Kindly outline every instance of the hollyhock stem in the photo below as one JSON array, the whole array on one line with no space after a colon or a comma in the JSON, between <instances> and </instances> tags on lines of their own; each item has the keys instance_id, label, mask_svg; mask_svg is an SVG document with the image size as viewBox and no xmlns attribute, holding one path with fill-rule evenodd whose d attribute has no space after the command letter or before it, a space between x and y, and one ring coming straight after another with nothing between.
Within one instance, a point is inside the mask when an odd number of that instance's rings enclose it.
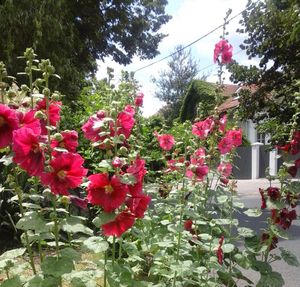
<instances>
[{"instance_id":1,"label":"hollyhock stem","mask_svg":"<svg viewBox=\"0 0 300 287\"><path fill-rule=\"evenodd\" d=\"M119 241L119 252L118 259L121 259L122 253L122 236Z\"/></svg>"},{"instance_id":2,"label":"hollyhock stem","mask_svg":"<svg viewBox=\"0 0 300 287\"><path fill-rule=\"evenodd\" d=\"M107 272L106 268L107 262L107 251L105 251L104 266L104 287L108 286L107 285L106 280L107 282Z\"/></svg>"},{"instance_id":3,"label":"hollyhock stem","mask_svg":"<svg viewBox=\"0 0 300 287\"><path fill-rule=\"evenodd\" d=\"M30 264L32 268L33 272L35 275L37 274L34 262L33 253L29 240L28 234L26 230L24 231L26 246L26 248L28 252L30 260ZM16 191L18 196L18 201L21 214L22 217L24 217L24 209L22 204L23 200L22 196L22 192L19 187L16 187Z\"/></svg>"},{"instance_id":4,"label":"hollyhock stem","mask_svg":"<svg viewBox=\"0 0 300 287\"><path fill-rule=\"evenodd\" d=\"M113 238L113 242L112 257L112 267L114 267L115 258L116 244L116 239L114 235Z\"/></svg>"},{"instance_id":5,"label":"hollyhock stem","mask_svg":"<svg viewBox=\"0 0 300 287\"><path fill-rule=\"evenodd\" d=\"M52 201L53 205L54 219L54 233L55 239L56 253L57 258L59 254L59 243L58 222L57 213L56 198L54 197Z\"/></svg>"}]
</instances>

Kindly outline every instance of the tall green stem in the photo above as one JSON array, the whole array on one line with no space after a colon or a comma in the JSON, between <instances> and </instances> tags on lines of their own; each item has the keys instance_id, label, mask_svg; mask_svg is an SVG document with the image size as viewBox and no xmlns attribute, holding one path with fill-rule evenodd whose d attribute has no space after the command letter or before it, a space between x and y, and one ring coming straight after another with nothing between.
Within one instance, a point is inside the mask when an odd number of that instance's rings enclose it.
<instances>
[{"instance_id":1,"label":"tall green stem","mask_svg":"<svg viewBox=\"0 0 300 287\"><path fill-rule=\"evenodd\" d=\"M105 251L104 267L104 287L108 286L107 285L106 281L107 283L107 272L106 268L107 262L107 251Z\"/></svg>"},{"instance_id":2,"label":"tall green stem","mask_svg":"<svg viewBox=\"0 0 300 287\"><path fill-rule=\"evenodd\" d=\"M114 267L115 258L116 244L116 239L114 235L113 238L113 242L112 257L112 267Z\"/></svg>"},{"instance_id":3,"label":"tall green stem","mask_svg":"<svg viewBox=\"0 0 300 287\"><path fill-rule=\"evenodd\" d=\"M34 274L37 274L36 269L34 262L33 253L29 240L28 234L26 230L24 232L25 238L26 248L28 252L30 260L30 264ZM18 201L21 214L22 217L24 217L24 209L22 204L23 200L22 196L22 192L19 187L16 187L16 191L18 196Z\"/></svg>"},{"instance_id":4,"label":"tall green stem","mask_svg":"<svg viewBox=\"0 0 300 287\"><path fill-rule=\"evenodd\" d=\"M54 234L55 238L56 254L58 258L59 252L59 233L58 218L57 213L56 198L53 198L52 202L53 202L54 221Z\"/></svg>"}]
</instances>

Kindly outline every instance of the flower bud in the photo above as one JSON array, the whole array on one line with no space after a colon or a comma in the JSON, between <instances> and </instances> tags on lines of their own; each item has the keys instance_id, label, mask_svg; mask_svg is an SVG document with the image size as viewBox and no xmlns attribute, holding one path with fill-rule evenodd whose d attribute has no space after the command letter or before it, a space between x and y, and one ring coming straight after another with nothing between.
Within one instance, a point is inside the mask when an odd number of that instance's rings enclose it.
<instances>
[{"instance_id":1,"label":"flower bud","mask_svg":"<svg viewBox=\"0 0 300 287\"><path fill-rule=\"evenodd\" d=\"M43 94L47 97L51 96L50 95L50 89L46 88L43 89Z\"/></svg>"},{"instance_id":2,"label":"flower bud","mask_svg":"<svg viewBox=\"0 0 300 287\"><path fill-rule=\"evenodd\" d=\"M59 133L55 133L53 136L53 140L54 139L60 142L61 141L63 140L63 136Z\"/></svg>"},{"instance_id":3,"label":"flower bud","mask_svg":"<svg viewBox=\"0 0 300 287\"><path fill-rule=\"evenodd\" d=\"M64 205L69 205L71 202L70 198L67 196L63 196L60 198L60 202Z\"/></svg>"},{"instance_id":4,"label":"flower bud","mask_svg":"<svg viewBox=\"0 0 300 287\"><path fill-rule=\"evenodd\" d=\"M17 96L15 91L11 90L9 90L8 93L8 98L12 99L13 98Z\"/></svg>"},{"instance_id":5,"label":"flower bud","mask_svg":"<svg viewBox=\"0 0 300 287\"><path fill-rule=\"evenodd\" d=\"M46 115L41 111L37 111L34 116L36 119L46 119Z\"/></svg>"},{"instance_id":6,"label":"flower bud","mask_svg":"<svg viewBox=\"0 0 300 287\"><path fill-rule=\"evenodd\" d=\"M51 200L55 198L55 195L51 192L52 191L48 188L44 190L42 194L43 194L44 197L50 200Z\"/></svg>"},{"instance_id":7,"label":"flower bud","mask_svg":"<svg viewBox=\"0 0 300 287\"><path fill-rule=\"evenodd\" d=\"M123 142L126 138L124 134L120 134L119 136L119 140Z\"/></svg>"},{"instance_id":8,"label":"flower bud","mask_svg":"<svg viewBox=\"0 0 300 287\"><path fill-rule=\"evenodd\" d=\"M120 154L123 155L127 155L128 151L128 149L126 147L122 146L119 150Z\"/></svg>"},{"instance_id":9,"label":"flower bud","mask_svg":"<svg viewBox=\"0 0 300 287\"><path fill-rule=\"evenodd\" d=\"M24 92L28 92L29 91L29 87L27 85L23 84L21 86L21 90Z\"/></svg>"},{"instance_id":10,"label":"flower bud","mask_svg":"<svg viewBox=\"0 0 300 287\"><path fill-rule=\"evenodd\" d=\"M61 100L61 96L60 93L54 92L51 97L52 100L57 101Z\"/></svg>"}]
</instances>

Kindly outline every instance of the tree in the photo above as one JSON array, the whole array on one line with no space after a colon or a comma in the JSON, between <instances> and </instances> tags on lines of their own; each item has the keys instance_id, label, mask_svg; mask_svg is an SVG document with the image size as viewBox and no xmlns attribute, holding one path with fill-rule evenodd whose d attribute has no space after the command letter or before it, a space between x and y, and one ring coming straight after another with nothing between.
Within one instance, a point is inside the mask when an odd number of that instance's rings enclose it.
<instances>
[{"instance_id":1,"label":"tree","mask_svg":"<svg viewBox=\"0 0 300 287\"><path fill-rule=\"evenodd\" d=\"M183 122L187 120L193 121L201 112L201 117L206 117L212 114L214 108L216 103L216 91L217 87L210 83L206 82L202 80L192 80L186 93L183 102L180 113L180 120Z\"/></svg>"},{"instance_id":2,"label":"tree","mask_svg":"<svg viewBox=\"0 0 300 287\"><path fill-rule=\"evenodd\" d=\"M249 1L247 9L243 14L243 19L241 23L244 28L237 30L248 35L241 48L245 50L250 59L255 57L259 57L259 67L254 66L246 67L235 63L230 66L230 70L232 73L232 80L248 85L255 85L257 89L253 94L246 93L240 98L242 114L244 118L250 118L259 123L263 123L261 129L271 134L277 133L279 128L283 137L288 135L291 126L287 125L296 112L296 104L292 105L299 90L300 70L300 34L299 1L295 0L268 0L264 1ZM282 137L274 140L281 141Z\"/></svg>"},{"instance_id":3,"label":"tree","mask_svg":"<svg viewBox=\"0 0 300 287\"><path fill-rule=\"evenodd\" d=\"M7 64L8 73L16 75L19 62L16 57L22 55L27 47L33 47L39 58L50 58L57 71L63 80L56 84L58 89L69 96L77 95L82 84L88 75L96 73L97 67L96 60L110 55L119 64L129 64L133 56L137 55L143 59L155 57L158 53L157 46L165 35L158 32L161 26L170 20L170 16L165 14L166 0L151 1L147 0L129 0L125 1L117 0L102 1L98 0L24 0L20 1L2 0L0 4L0 28L1 32L0 51L0 59Z\"/></svg>"},{"instance_id":4,"label":"tree","mask_svg":"<svg viewBox=\"0 0 300 287\"><path fill-rule=\"evenodd\" d=\"M157 78L153 78L153 82L157 85L157 90L155 96L168 104L172 104L177 103L182 99L188 86L192 79L196 77L198 73L198 62L193 59L191 55L191 51L183 49L183 45L178 45L175 49L168 64L168 69L161 72L160 73Z\"/></svg>"}]
</instances>

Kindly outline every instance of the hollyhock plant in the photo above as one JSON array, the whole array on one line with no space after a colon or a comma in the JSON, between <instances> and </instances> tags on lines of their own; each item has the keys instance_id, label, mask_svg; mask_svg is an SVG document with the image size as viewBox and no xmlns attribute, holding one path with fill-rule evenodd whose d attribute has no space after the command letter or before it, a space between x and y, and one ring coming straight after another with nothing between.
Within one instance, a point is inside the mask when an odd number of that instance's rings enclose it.
<instances>
[{"instance_id":1,"label":"hollyhock plant","mask_svg":"<svg viewBox=\"0 0 300 287\"><path fill-rule=\"evenodd\" d=\"M125 210L126 211L123 211L119 214L117 216L114 220L109 222L102 225L103 234L106 236L112 236L121 237L122 234L134 225L135 220L135 216L129 212Z\"/></svg>"},{"instance_id":2,"label":"hollyhock plant","mask_svg":"<svg viewBox=\"0 0 300 287\"><path fill-rule=\"evenodd\" d=\"M260 188L259 187L259 192L261 196L261 209L265 209L267 207L266 203L266 199L264 195L264 190Z\"/></svg>"},{"instance_id":3,"label":"hollyhock plant","mask_svg":"<svg viewBox=\"0 0 300 287\"><path fill-rule=\"evenodd\" d=\"M233 146L237 147L241 145L242 143L242 130L240 129L236 130L231 130L227 131L226 136L228 138L232 141Z\"/></svg>"},{"instance_id":4,"label":"hollyhock plant","mask_svg":"<svg viewBox=\"0 0 300 287\"><path fill-rule=\"evenodd\" d=\"M223 252L222 247L224 240L224 236L222 235L219 240L219 245L217 250L216 253L218 260L218 262L221 266L223 263Z\"/></svg>"},{"instance_id":5,"label":"hollyhock plant","mask_svg":"<svg viewBox=\"0 0 300 287\"><path fill-rule=\"evenodd\" d=\"M213 119L212 118L208 118L203 121L200 121L193 124L192 129L192 133L197 136L202 140L206 139L209 133L212 131L215 124Z\"/></svg>"},{"instance_id":6,"label":"hollyhock plant","mask_svg":"<svg viewBox=\"0 0 300 287\"><path fill-rule=\"evenodd\" d=\"M32 129L28 128L21 128L13 132L13 148L14 154L13 161L16 163L30 175L33 176L39 176L43 172L45 159L44 152L41 146L41 139L40 135L36 134Z\"/></svg>"},{"instance_id":7,"label":"hollyhock plant","mask_svg":"<svg viewBox=\"0 0 300 287\"><path fill-rule=\"evenodd\" d=\"M49 101L49 112L48 117L49 115L49 121L51 126L56 126L58 122L59 120L60 122L60 115L61 107L62 103L58 101ZM36 110L39 111L41 111L46 114L46 100L44 97L44 99L38 102L36 106ZM46 124L47 124L45 119L41 119L40 122L41 122L42 134L47 134Z\"/></svg>"},{"instance_id":8,"label":"hollyhock plant","mask_svg":"<svg viewBox=\"0 0 300 287\"><path fill-rule=\"evenodd\" d=\"M138 218L143 218L144 216L144 214L148 207L151 201L151 197L143 194L138 195L140 196L131 197L126 200L126 204L130 210L133 215Z\"/></svg>"},{"instance_id":9,"label":"hollyhock plant","mask_svg":"<svg viewBox=\"0 0 300 287\"><path fill-rule=\"evenodd\" d=\"M157 137L160 147L164 150L168 151L172 149L175 143L175 140L173 136L169 134L164 134L160 135L156 132L153 134Z\"/></svg>"},{"instance_id":10,"label":"hollyhock plant","mask_svg":"<svg viewBox=\"0 0 300 287\"><path fill-rule=\"evenodd\" d=\"M134 102L135 106L140 107L143 105L143 101L144 95L143 93L140 93L136 95Z\"/></svg>"},{"instance_id":11,"label":"hollyhock plant","mask_svg":"<svg viewBox=\"0 0 300 287\"><path fill-rule=\"evenodd\" d=\"M72 153L75 153L78 145L78 133L75 131L64 131L60 133L59 139L55 138L51 140L51 148L53 149L57 147L66 149L68 151Z\"/></svg>"},{"instance_id":12,"label":"hollyhock plant","mask_svg":"<svg viewBox=\"0 0 300 287\"><path fill-rule=\"evenodd\" d=\"M88 201L92 204L101 206L105 212L109 213L112 212L123 204L126 198L127 193L130 193L127 185L121 183L120 179L115 174L110 178L108 173L103 173L101 174L95 174L88 177L89 183L87 189L88 194L87 197Z\"/></svg>"},{"instance_id":13,"label":"hollyhock plant","mask_svg":"<svg viewBox=\"0 0 300 287\"><path fill-rule=\"evenodd\" d=\"M224 162L222 162L218 165L217 169L218 171L222 176L227 177L231 175L232 171L232 166L231 164L227 162L228 163Z\"/></svg>"},{"instance_id":14,"label":"hollyhock plant","mask_svg":"<svg viewBox=\"0 0 300 287\"><path fill-rule=\"evenodd\" d=\"M215 43L214 55L213 59L215 64L218 59L218 58L221 54L221 63L223 64L227 64L231 62L232 60L232 54L233 48L231 44L229 44L226 40L222 39L216 44Z\"/></svg>"},{"instance_id":15,"label":"hollyhock plant","mask_svg":"<svg viewBox=\"0 0 300 287\"><path fill-rule=\"evenodd\" d=\"M6 147L12 143L13 131L17 129L19 124L19 122L16 111L15 111L7 106L2 104L0 104L0 149Z\"/></svg>"},{"instance_id":16,"label":"hollyhock plant","mask_svg":"<svg viewBox=\"0 0 300 287\"><path fill-rule=\"evenodd\" d=\"M120 112L117 117L117 133L118 135L122 134L128 139L130 135L135 122L134 115L134 108L131 106L129 105L125 107L124 111ZM112 134L114 134L113 131Z\"/></svg>"},{"instance_id":17,"label":"hollyhock plant","mask_svg":"<svg viewBox=\"0 0 300 287\"><path fill-rule=\"evenodd\" d=\"M277 200L281 198L279 197L281 197L279 188L275 187L268 187L266 191L267 191L267 195L269 196L272 201L276 201Z\"/></svg>"},{"instance_id":18,"label":"hollyhock plant","mask_svg":"<svg viewBox=\"0 0 300 287\"><path fill-rule=\"evenodd\" d=\"M126 172L133 175L134 176L136 181L135 184L131 185L128 185L129 190L131 195L134 196L138 195L142 193L143 181L143 179L147 172L145 168L145 160L143 160L138 157L127 169Z\"/></svg>"},{"instance_id":19,"label":"hollyhock plant","mask_svg":"<svg viewBox=\"0 0 300 287\"><path fill-rule=\"evenodd\" d=\"M270 239L270 235L269 234L264 232L265 233L262 233L261 237L261 241L262 243L269 242L269 245L268 250L270 251L276 248L277 246L278 240L278 236L277 238L274 234L274 237L273 235L270 243L269 237Z\"/></svg>"},{"instance_id":20,"label":"hollyhock plant","mask_svg":"<svg viewBox=\"0 0 300 287\"><path fill-rule=\"evenodd\" d=\"M78 187L82 182L84 177L87 173L88 170L82 166L84 162L83 158L79 154L71 153L61 153L49 162L50 172L43 172L41 175L41 182L45 185L50 185L51 190L54 194L65 195L69 195L69 190Z\"/></svg>"}]
</instances>

